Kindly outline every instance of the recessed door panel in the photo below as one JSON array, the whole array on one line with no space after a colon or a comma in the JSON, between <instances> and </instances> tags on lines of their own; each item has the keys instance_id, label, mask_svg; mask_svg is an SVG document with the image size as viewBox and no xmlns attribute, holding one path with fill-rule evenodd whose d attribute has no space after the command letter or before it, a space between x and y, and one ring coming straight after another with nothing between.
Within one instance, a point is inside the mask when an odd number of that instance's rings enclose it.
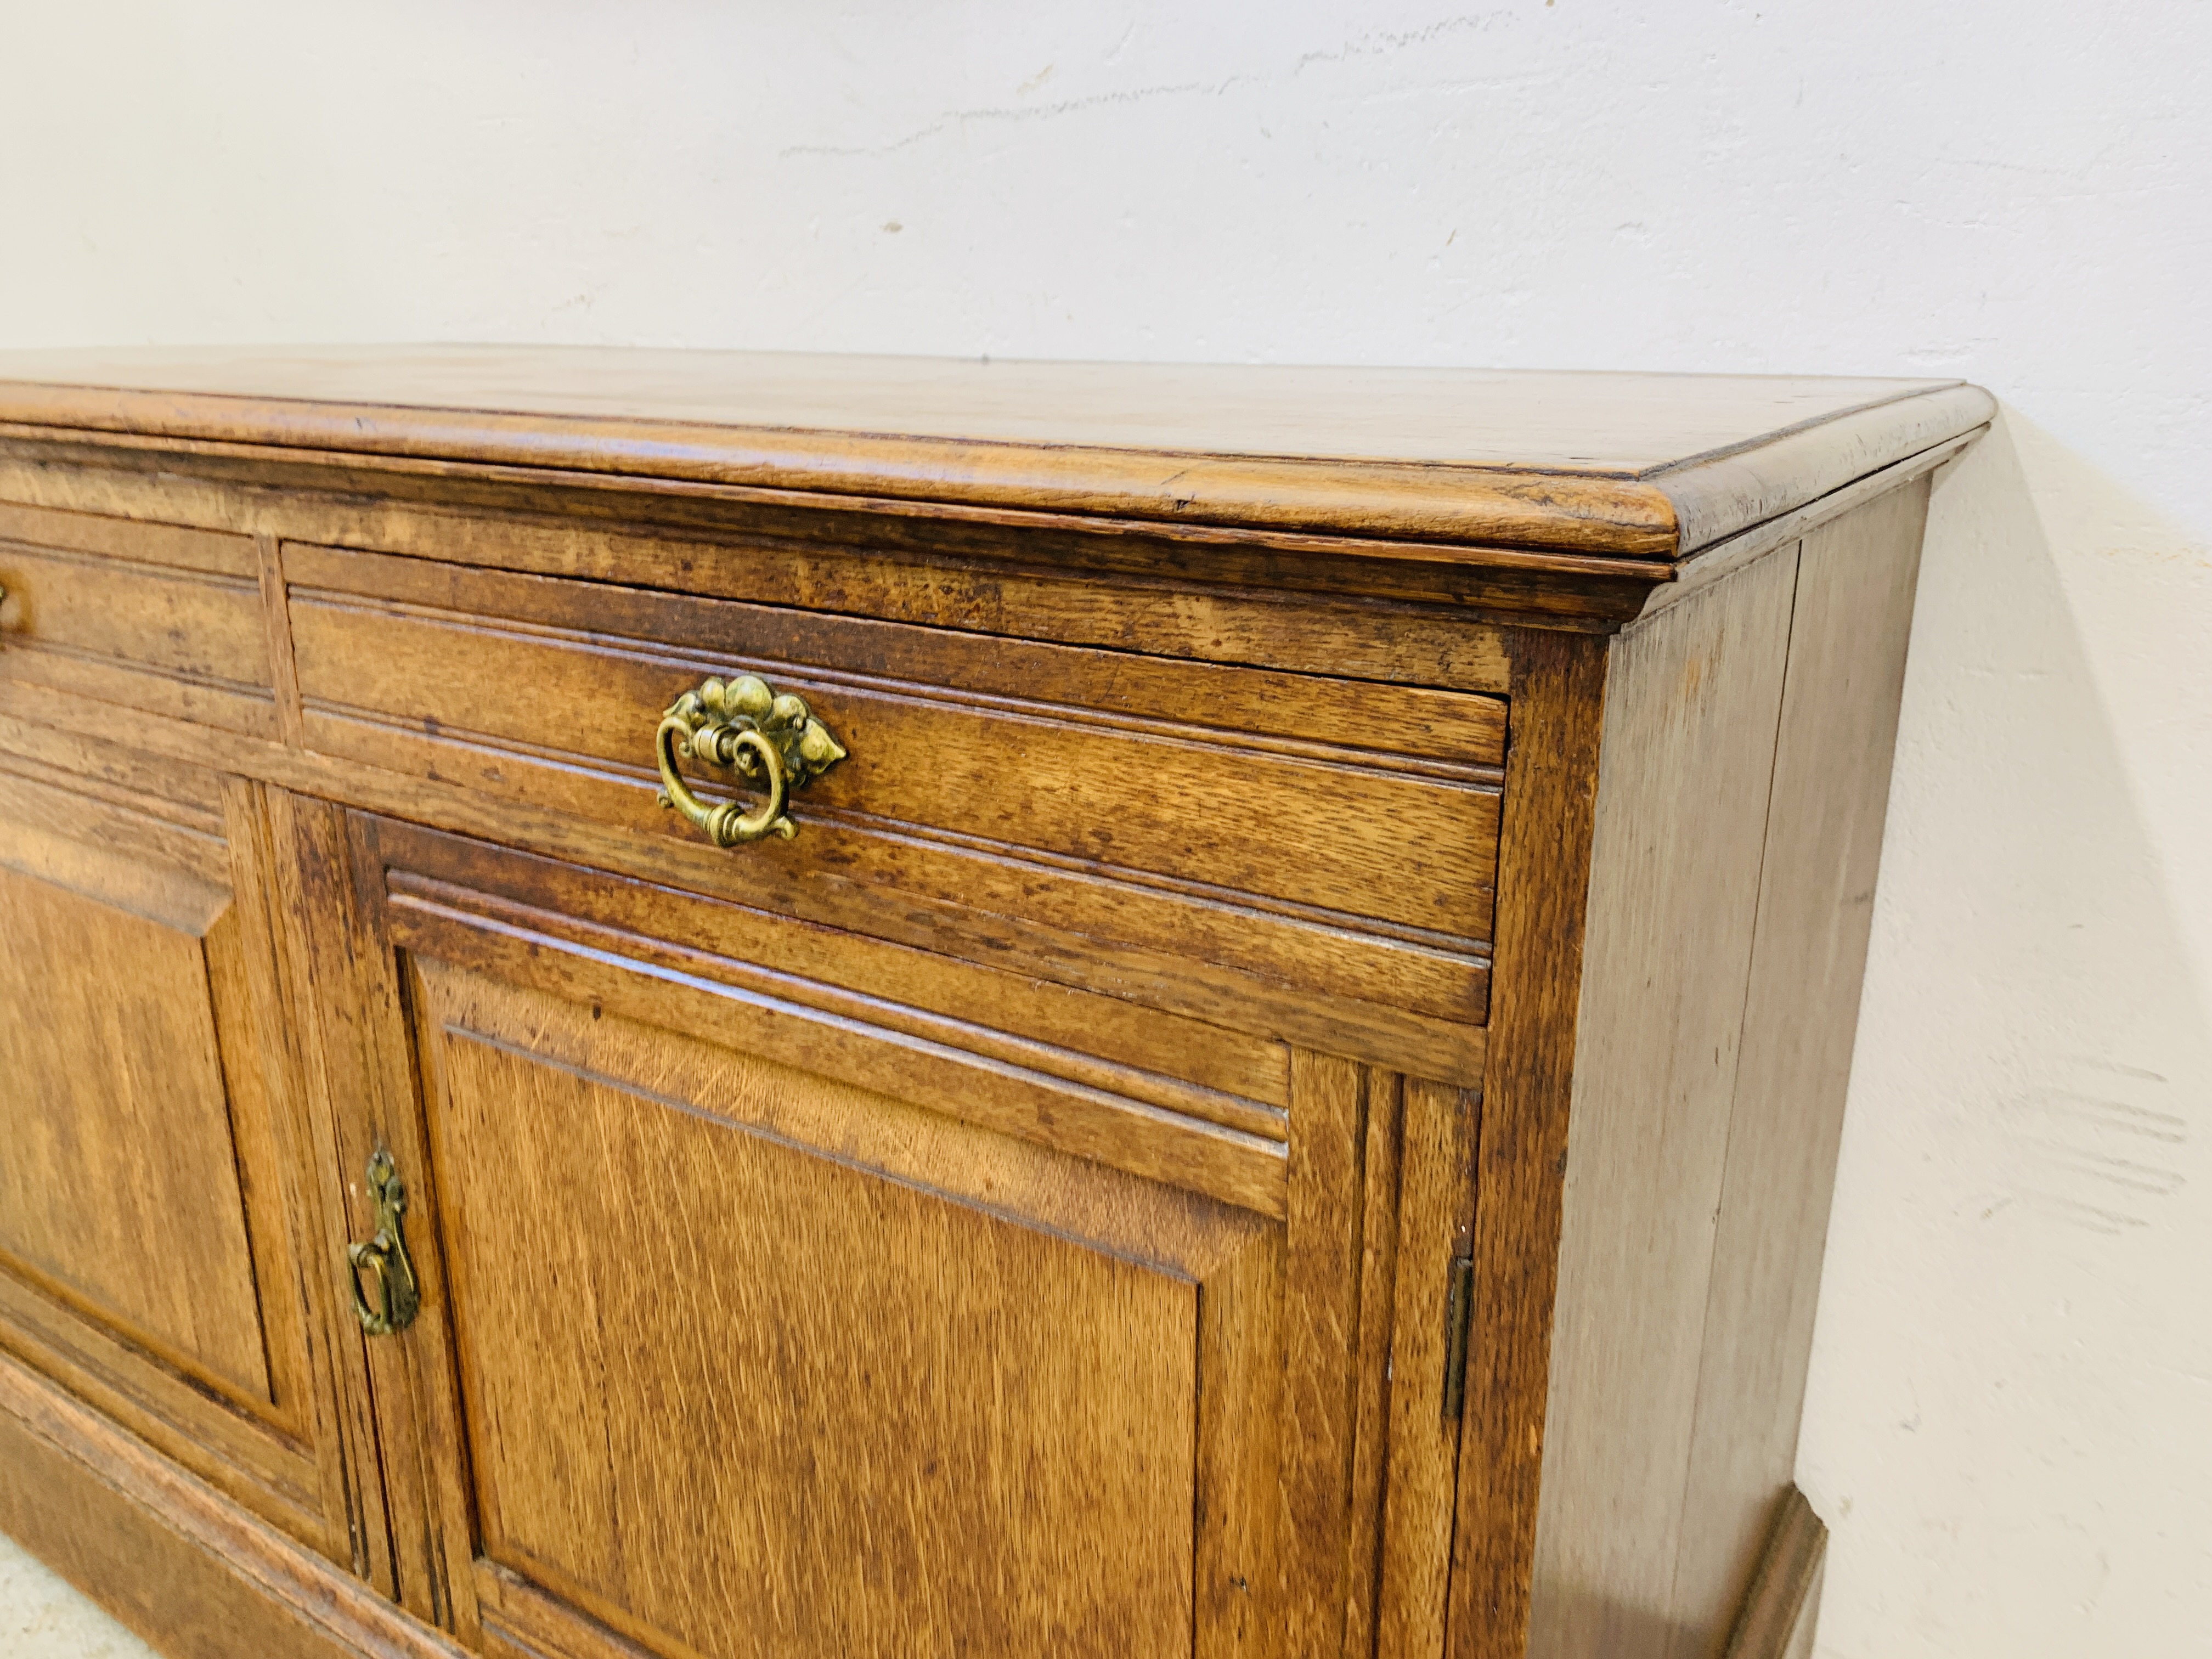
<instances>
[{"instance_id":1,"label":"recessed door panel","mask_svg":"<svg viewBox=\"0 0 2212 1659\"><path fill-rule=\"evenodd\" d=\"M466 1644L506 1659L828 1659L828 1656L1338 1656L1389 1637L1407 1655L1441 1652L1440 1595L1458 1424L1446 1403L1449 1265L1463 1243L1471 1097L1294 1052L1284 1143L1238 1140L1232 1166L1207 1153L1223 1129L1012 1065L981 1024L961 1044L916 1034L891 1000L839 989L841 970L872 971L873 942L817 936L804 975L718 953L758 933L700 931L680 947L612 924L608 875L356 817L348 829L355 904L392 976L371 999L404 1012L412 1036L358 1141L403 1170L422 1312L388 1345L398 1386L379 1398L389 1456L418 1459L423 1601Z\"/></svg>"},{"instance_id":2,"label":"recessed door panel","mask_svg":"<svg viewBox=\"0 0 2212 1659\"><path fill-rule=\"evenodd\" d=\"M0 1250L89 1311L226 1391L267 1401L271 1389L209 975L208 934L234 926L226 894L179 880L172 920L155 921L0 866L0 916L4 916L7 949L0 951Z\"/></svg>"},{"instance_id":3,"label":"recessed door panel","mask_svg":"<svg viewBox=\"0 0 2212 1659\"><path fill-rule=\"evenodd\" d=\"M303 1085L290 1066L263 793L243 781L9 726L0 754L0 1346L295 1536L345 1558L362 1532L348 1515L359 1484L344 1474L332 1427L331 1338L310 1343L310 1320L329 1322L343 1284L299 1252L313 1246Z\"/></svg>"},{"instance_id":4,"label":"recessed door panel","mask_svg":"<svg viewBox=\"0 0 2212 1659\"><path fill-rule=\"evenodd\" d=\"M567 1593L620 1628L696 1653L1167 1653L1189 1645L1200 1291L1188 1270L1120 1240L1072 1233L1054 1185L1088 1182L1091 1172L1047 1154L1024 1160L1042 1190L1003 1195L936 1183L925 1166L884 1167L891 1135L939 1139L922 1115L833 1083L429 965L423 979L439 1019L446 1200L487 1559Z\"/></svg>"}]
</instances>

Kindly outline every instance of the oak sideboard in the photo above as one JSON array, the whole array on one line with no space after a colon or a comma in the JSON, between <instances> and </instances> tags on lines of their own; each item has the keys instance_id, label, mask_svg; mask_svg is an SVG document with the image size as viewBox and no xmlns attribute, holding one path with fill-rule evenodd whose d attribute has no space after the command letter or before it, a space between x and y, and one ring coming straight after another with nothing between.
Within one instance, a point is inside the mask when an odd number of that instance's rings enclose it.
<instances>
[{"instance_id":1,"label":"oak sideboard","mask_svg":"<svg viewBox=\"0 0 2212 1659\"><path fill-rule=\"evenodd\" d=\"M531 1659L1754 1659L1808 1650L1826 1534L1790 1482L1930 479L1991 417L1988 396L1956 382L1048 363L432 346L0 355L0 1525L169 1654Z\"/></svg>"}]
</instances>

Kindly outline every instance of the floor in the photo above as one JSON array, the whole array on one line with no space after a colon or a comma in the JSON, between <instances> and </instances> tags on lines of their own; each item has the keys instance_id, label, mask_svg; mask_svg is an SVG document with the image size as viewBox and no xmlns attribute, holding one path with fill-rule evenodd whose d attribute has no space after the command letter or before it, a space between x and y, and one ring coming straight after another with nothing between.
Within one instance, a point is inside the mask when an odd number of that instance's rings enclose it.
<instances>
[{"instance_id":1,"label":"floor","mask_svg":"<svg viewBox=\"0 0 2212 1659\"><path fill-rule=\"evenodd\" d=\"M5 1535L0 1535L0 1655L8 1659L155 1659L152 1650Z\"/></svg>"}]
</instances>

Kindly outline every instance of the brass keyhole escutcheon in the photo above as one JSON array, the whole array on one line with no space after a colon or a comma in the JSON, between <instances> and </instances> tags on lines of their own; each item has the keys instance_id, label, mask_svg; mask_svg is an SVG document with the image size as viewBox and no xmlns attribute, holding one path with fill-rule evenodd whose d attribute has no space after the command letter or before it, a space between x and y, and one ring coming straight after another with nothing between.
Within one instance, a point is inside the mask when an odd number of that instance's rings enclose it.
<instances>
[{"instance_id":1,"label":"brass keyhole escutcheon","mask_svg":"<svg viewBox=\"0 0 2212 1659\"><path fill-rule=\"evenodd\" d=\"M655 735L656 758L661 779L659 803L678 811L719 847L729 848L775 835L789 839L797 830L786 811L788 795L846 757L848 751L802 699L793 693L779 694L757 676L745 675L727 682L714 677L679 697L665 713ZM736 800L709 804L695 794L678 771L678 760L729 769L764 792L762 802L749 812Z\"/></svg>"},{"instance_id":2,"label":"brass keyhole escutcheon","mask_svg":"<svg viewBox=\"0 0 2212 1659\"><path fill-rule=\"evenodd\" d=\"M404 1239L403 1219L408 1204L405 1187L388 1152L379 1151L368 1160L367 1179L378 1218L378 1231L370 1241L349 1244L347 1254L355 1310L363 1331L371 1336L404 1331L415 1320L420 1307L419 1285ZM374 1280L379 1291L374 1304L363 1294L363 1275Z\"/></svg>"}]
</instances>

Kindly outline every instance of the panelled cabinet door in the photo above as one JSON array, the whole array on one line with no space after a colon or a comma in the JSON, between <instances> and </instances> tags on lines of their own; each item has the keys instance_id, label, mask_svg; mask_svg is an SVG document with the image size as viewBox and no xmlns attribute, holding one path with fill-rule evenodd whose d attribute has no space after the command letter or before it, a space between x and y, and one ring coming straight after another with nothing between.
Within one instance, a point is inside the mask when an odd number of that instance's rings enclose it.
<instances>
[{"instance_id":1,"label":"panelled cabinet door","mask_svg":"<svg viewBox=\"0 0 2212 1659\"><path fill-rule=\"evenodd\" d=\"M269 858L258 786L102 750L81 773L0 746L0 1344L311 1546L345 1559L351 1553L344 1482L334 1440L327 1342L309 1343L310 1320L325 1313L294 1264L307 1203L299 1091L288 1064L269 898Z\"/></svg>"},{"instance_id":2,"label":"panelled cabinet door","mask_svg":"<svg viewBox=\"0 0 2212 1659\"><path fill-rule=\"evenodd\" d=\"M662 939L612 926L635 884L428 832L353 819L356 908L411 1032L412 1079L370 1134L411 1182L407 1225L424 1291L423 1316L405 1334L423 1382L406 1437L426 1448L438 1604L462 1638L495 1653L573 1656L1148 1655L1371 1652L1381 1625L1402 1652L1439 1651L1455 1429L1443 1413L1447 1280L1461 1238L1471 1096L1291 1054L1288 1141L1199 1125L945 1036L922 1037L890 1000L855 1001L822 981L717 951L718 903L664 894ZM1193 1136L1222 1154L1182 1183L1163 1171ZM1415 1305L1394 1361L1389 1332L1401 1300Z\"/></svg>"}]
</instances>

